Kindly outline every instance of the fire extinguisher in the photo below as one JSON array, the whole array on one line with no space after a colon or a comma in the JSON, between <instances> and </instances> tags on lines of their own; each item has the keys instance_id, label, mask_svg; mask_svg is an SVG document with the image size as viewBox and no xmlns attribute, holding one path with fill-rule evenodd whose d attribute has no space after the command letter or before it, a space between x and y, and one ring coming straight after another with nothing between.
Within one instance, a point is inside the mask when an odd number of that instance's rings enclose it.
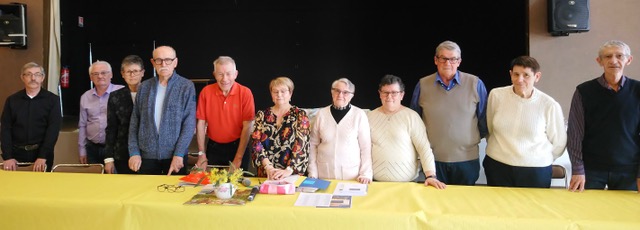
<instances>
[{"instance_id":1,"label":"fire extinguisher","mask_svg":"<svg viewBox=\"0 0 640 230\"><path fill-rule=\"evenodd\" d=\"M61 70L60 84L62 88L69 88L69 68L66 66L64 66Z\"/></svg>"}]
</instances>

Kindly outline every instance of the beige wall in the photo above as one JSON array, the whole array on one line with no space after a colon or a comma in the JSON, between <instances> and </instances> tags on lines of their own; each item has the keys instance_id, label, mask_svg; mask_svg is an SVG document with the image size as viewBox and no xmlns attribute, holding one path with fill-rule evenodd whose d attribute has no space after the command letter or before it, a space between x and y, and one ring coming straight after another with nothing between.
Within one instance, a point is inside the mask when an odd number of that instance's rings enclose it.
<instances>
[{"instance_id":1,"label":"beige wall","mask_svg":"<svg viewBox=\"0 0 640 230\"><path fill-rule=\"evenodd\" d=\"M595 61L599 47L608 40L614 39L623 41L631 47L631 53L640 58L640 15L638 11L640 7L640 0L590 0L590 32L571 34L566 37L551 37L547 31L547 0L529 0L530 6L529 12L530 16L530 55L539 61L542 69L542 79L538 82L537 87L553 97L561 104L566 120L569 111L571 99L576 86L582 82L592 79L602 74L603 70ZM625 68L625 75L640 81L640 63L633 63Z\"/></svg>"}]
</instances>

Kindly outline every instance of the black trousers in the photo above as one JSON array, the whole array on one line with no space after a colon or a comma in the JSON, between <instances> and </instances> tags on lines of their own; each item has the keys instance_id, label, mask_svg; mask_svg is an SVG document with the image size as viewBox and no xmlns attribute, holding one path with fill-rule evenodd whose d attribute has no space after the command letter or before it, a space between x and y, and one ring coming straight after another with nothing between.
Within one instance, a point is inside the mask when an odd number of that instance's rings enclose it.
<instances>
[{"instance_id":1,"label":"black trousers","mask_svg":"<svg viewBox=\"0 0 640 230\"><path fill-rule=\"evenodd\" d=\"M168 159L142 159L142 163L138 172L138 174L157 175L167 175L169 171L173 157ZM178 173L172 173L172 175L186 175L188 170L187 167L187 158L186 155L183 159L184 168L180 169Z\"/></svg>"},{"instance_id":2,"label":"black trousers","mask_svg":"<svg viewBox=\"0 0 640 230\"><path fill-rule=\"evenodd\" d=\"M89 140L86 140L85 145L85 147L87 155L87 163L92 164L104 164L105 152L105 145L103 144L98 144L94 143Z\"/></svg>"},{"instance_id":3,"label":"black trousers","mask_svg":"<svg viewBox=\"0 0 640 230\"><path fill-rule=\"evenodd\" d=\"M545 188L550 188L552 172L552 167L551 165L543 167L521 167L508 165L491 158L487 155L484 159L483 164L487 181L487 185L491 186L514 187Z\"/></svg>"},{"instance_id":4,"label":"black trousers","mask_svg":"<svg viewBox=\"0 0 640 230\"><path fill-rule=\"evenodd\" d=\"M128 159L122 160L120 160L116 159L115 161L114 159L114 164L116 171L117 174L137 174L129 168L128 163Z\"/></svg>"},{"instance_id":5,"label":"black trousers","mask_svg":"<svg viewBox=\"0 0 640 230\"><path fill-rule=\"evenodd\" d=\"M206 163L209 165L216 165L229 166L235 157L239 144L239 139L229 143L218 143L210 139L209 138L207 145L206 154L208 162ZM247 153L248 147L244 153L241 165L240 167L247 171L250 157Z\"/></svg>"},{"instance_id":6,"label":"black trousers","mask_svg":"<svg viewBox=\"0 0 640 230\"><path fill-rule=\"evenodd\" d=\"M27 150L23 148L19 148L14 146L13 149L13 155L14 159L18 162L35 162L38 157L38 155L39 149ZM46 171L50 171L53 167L54 155L55 154L51 153L45 156L47 168Z\"/></svg>"}]
</instances>

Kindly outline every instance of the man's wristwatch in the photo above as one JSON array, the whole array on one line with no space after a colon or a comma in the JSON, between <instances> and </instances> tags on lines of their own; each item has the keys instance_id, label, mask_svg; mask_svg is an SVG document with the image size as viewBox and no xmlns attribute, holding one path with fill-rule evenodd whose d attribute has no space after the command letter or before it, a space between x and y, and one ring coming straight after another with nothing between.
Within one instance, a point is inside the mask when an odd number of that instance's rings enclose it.
<instances>
[{"instance_id":1,"label":"man's wristwatch","mask_svg":"<svg viewBox=\"0 0 640 230\"><path fill-rule=\"evenodd\" d=\"M202 151L200 151L196 153L198 155L196 156L200 156L206 154Z\"/></svg>"},{"instance_id":2,"label":"man's wristwatch","mask_svg":"<svg viewBox=\"0 0 640 230\"><path fill-rule=\"evenodd\" d=\"M425 180L425 181L430 178L437 179L436 175L430 175L426 177Z\"/></svg>"}]
</instances>

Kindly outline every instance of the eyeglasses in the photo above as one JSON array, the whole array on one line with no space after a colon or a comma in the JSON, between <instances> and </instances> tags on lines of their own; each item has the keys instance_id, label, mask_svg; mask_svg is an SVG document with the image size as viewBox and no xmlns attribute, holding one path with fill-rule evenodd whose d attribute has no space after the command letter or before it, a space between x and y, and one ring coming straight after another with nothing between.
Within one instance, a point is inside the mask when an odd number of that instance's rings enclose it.
<instances>
[{"instance_id":1,"label":"eyeglasses","mask_svg":"<svg viewBox=\"0 0 640 230\"><path fill-rule=\"evenodd\" d=\"M128 75L137 75L137 74L142 72L144 70L131 70L133 71L129 70L131 71L126 71L125 74Z\"/></svg>"},{"instance_id":2,"label":"eyeglasses","mask_svg":"<svg viewBox=\"0 0 640 230\"><path fill-rule=\"evenodd\" d=\"M22 76L31 78L32 77L34 76L40 78L38 77L42 77L45 75L42 73L38 72L36 73L23 73Z\"/></svg>"},{"instance_id":3,"label":"eyeglasses","mask_svg":"<svg viewBox=\"0 0 640 230\"><path fill-rule=\"evenodd\" d=\"M629 56L625 54L606 54L608 55L603 55L599 57L602 59L609 60L614 58L614 57L619 60L622 60L627 58Z\"/></svg>"},{"instance_id":4,"label":"eyeglasses","mask_svg":"<svg viewBox=\"0 0 640 230\"><path fill-rule=\"evenodd\" d=\"M347 91L343 91L336 88L332 88L331 90L333 94L340 95L340 94L346 96L350 94L353 94L353 92Z\"/></svg>"},{"instance_id":5,"label":"eyeglasses","mask_svg":"<svg viewBox=\"0 0 640 230\"><path fill-rule=\"evenodd\" d=\"M110 71L104 71L100 72L93 72L89 74L93 77L97 77L101 75L105 76L111 73Z\"/></svg>"},{"instance_id":6,"label":"eyeglasses","mask_svg":"<svg viewBox=\"0 0 640 230\"><path fill-rule=\"evenodd\" d=\"M157 186L157 190L160 192L164 192L166 191L171 193L176 192L184 192L185 190L184 186L176 185L163 184Z\"/></svg>"},{"instance_id":7,"label":"eyeglasses","mask_svg":"<svg viewBox=\"0 0 640 230\"><path fill-rule=\"evenodd\" d=\"M155 58L157 59L152 59L155 64L157 65L161 65L163 62L168 65L173 63L172 62L177 58L165 58L163 59L159 58Z\"/></svg>"},{"instance_id":8,"label":"eyeglasses","mask_svg":"<svg viewBox=\"0 0 640 230\"><path fill-rule=\"evenodd\" d=\"M404 91L379 91L379 92L382 96L386 97L390 95L394 97L398 95Z\"/></svg>"},{"instance_id":9,"label":"eyeglasses","mask_svg":"<svg viewBox=\"0 0 640 230\"><path fill-rule=\"evenodd\" d=\"M441 63L446 63L448 61L452 64L456 64L460 62L460 58L456 57L452 58L441 57L437 57L438 62Z\"/></svg>"},{"instance_id":10,"label":"eyeglasses","mask_svg":"<svg viewBox=\"0 0 640 230\"><path fill-rule=\"evenodd\" d=\"M289 90L274 90L270 92L275 95L281 94L285 94L289 92Z\"/></svg>"}]
</instances>

